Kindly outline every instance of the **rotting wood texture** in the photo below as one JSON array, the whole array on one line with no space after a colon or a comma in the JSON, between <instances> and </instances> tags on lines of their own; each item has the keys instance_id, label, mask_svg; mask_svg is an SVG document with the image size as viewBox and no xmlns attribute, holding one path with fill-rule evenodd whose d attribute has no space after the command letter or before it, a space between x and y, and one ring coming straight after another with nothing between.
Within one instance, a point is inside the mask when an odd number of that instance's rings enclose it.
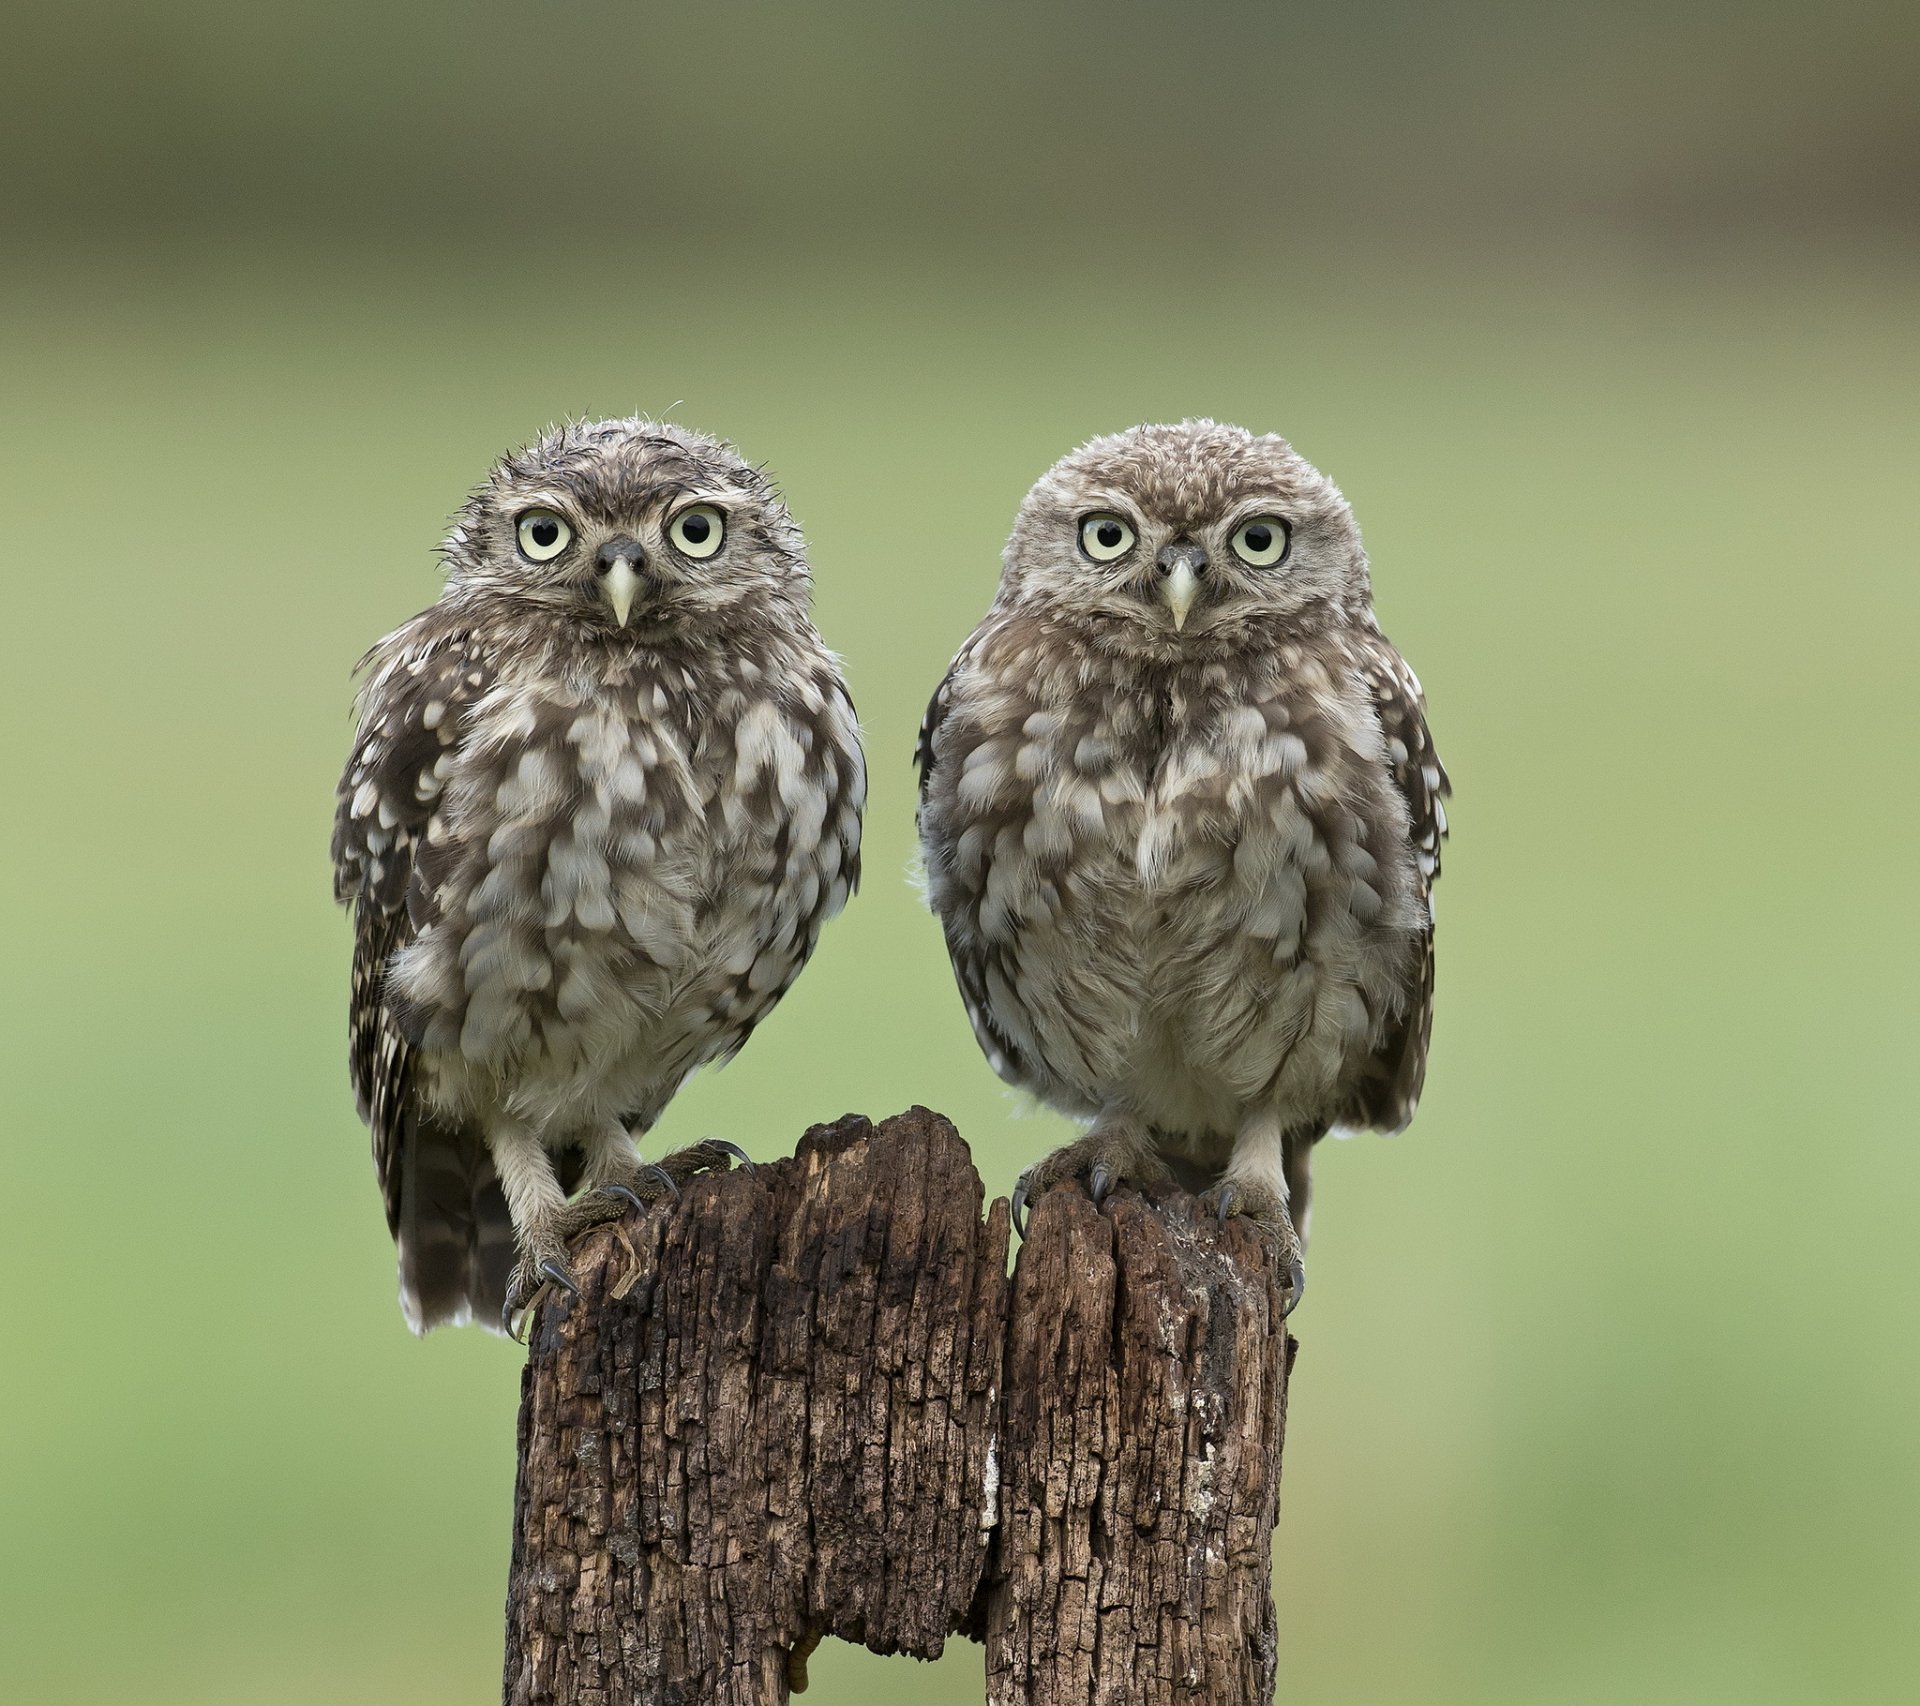
<instances>
[{"instance_id":1,"label":"rotting wood texture","mask_svg":"<svg viewBox=\"0 0 1920 1706\"><path fill-rule=\"evenodd\" d=\"M591 1234L574 1250L581 1295L542 1304L523 1381L505 1676L508 1706L777 1706L804 1677L804 1655L825 1635L931 1659L956 1630L986 1642L989 1698L999 1706L1248 1706L1271 1699L1275 1657L1269 1555L1290 1352L1259 1239L1243 1226L1217 1231L1192 1199L1116 1193L1101 1212L1069 1185L1039 1203L1010 1288L1005 1200L990 1208L965 1146L946 1120L918 1107L877 1127L857 1115L807 1132L793 1159L692 1181L676 1205Z\"/></svg>"},{"instance_id":2,"label":"rotting wood texture","mask_svg":"<svg viewBox=\"0 0 1920 1706\"><path fill-rule=\"evenodd\" d=\"M1260 1236L1242 1221L1218 1227L1199 1200L1169 1189L1152 1202L1122 1191L1098 1209L1074 1185L1055 1189L1036 1206L1015 1273L999 1452L1002 1504L986 1588L987 1697L992 1706L1262 1706L1274 1696L1277 1639L1270 1581L1287 1384L1294 1344L1283 1328L1279 1288Z\"/></svg>"}]
</instances>

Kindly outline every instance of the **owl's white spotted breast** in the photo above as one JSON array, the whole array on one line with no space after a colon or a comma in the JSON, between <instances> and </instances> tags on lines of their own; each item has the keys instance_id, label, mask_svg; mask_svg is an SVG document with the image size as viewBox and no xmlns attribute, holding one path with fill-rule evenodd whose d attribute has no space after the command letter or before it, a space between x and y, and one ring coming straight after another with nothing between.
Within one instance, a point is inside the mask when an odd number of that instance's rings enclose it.
<instances>
[{"instance_id":1,"label":"owl's white spotted breast","mask_svg":"<svg viewBox=\"0 0 1920 1706\"><path fill-rule=\"evenodd\" d=\"M1375 633L1285 643L1256 658L1150 664L1110 657L1056 625L1003 614L989 618L937 697L923 742L922 835L932 894L980 1042L1002 1074L1063 1108L1088 1114L1114 1100L1203 1155L1218 1152L1254 1112L1268 1109L1289 1125L1343 1121L1416 1001L1430 927L1426 875L1371 684L1388 649Z\"/></svg>"},{"instance_id":2,"label":"owl's white spotted breast","mask_svg":"<svg viewBox=\"0 0 1920 1706\"><path fill-rule=\"evenodd\" d=\"M432 810L414 845L407 908L414 936L392 956L385 993L429 1099L452 1115L482 1117L494 1108L556 1131L611 1116L648 1124L691 1070L737 1049L790 985L855 882L865 781L851 705L825 650L800 638L759 654L681 662L637 648L612 663L527 649L498 658L416 783ZM377 725L387 696L406 703L411 659L402 653L370 685L365 721Z\"/></svg>"}]
</instances>

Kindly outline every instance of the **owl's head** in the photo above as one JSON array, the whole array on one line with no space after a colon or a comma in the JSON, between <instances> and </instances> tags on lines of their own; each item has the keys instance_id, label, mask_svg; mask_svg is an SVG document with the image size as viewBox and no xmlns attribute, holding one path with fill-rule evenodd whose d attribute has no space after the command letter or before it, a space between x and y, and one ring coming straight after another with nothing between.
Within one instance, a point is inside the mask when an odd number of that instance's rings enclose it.
<instances>
[{"instance_id":1,"label":"owl's head","mask_svg":"<svg viewBox=\"0 0 1920 1706\"><path fill-rule=\"evenodd\" d=\"M811 585L800 532L770 481L726 443L675 425L634 418L569 424L501 460L463 507L443 548L451 595L486 593L573 622L589 634L627 634L656 643L721 622L733 624L770 607L805 609Z\"/></svg>"},{"instance_id":2,"label":"owl's head","mask_svg":"<svg viewBox=\"0 0 1920 1706\"><path fill-rule=\"evenodd\" d=\"M1138 643L1161 653L1228 648L1277 623L1298 627L1363 620L1371 604L1367 562L1351 511L1338 489L1281 439L1204 419L1143 426L1094 440L1061 460L1035 484L1021 507L1005 553L1000 602L1092 625L1112 644Z\"/></svg>"}]
</instances>

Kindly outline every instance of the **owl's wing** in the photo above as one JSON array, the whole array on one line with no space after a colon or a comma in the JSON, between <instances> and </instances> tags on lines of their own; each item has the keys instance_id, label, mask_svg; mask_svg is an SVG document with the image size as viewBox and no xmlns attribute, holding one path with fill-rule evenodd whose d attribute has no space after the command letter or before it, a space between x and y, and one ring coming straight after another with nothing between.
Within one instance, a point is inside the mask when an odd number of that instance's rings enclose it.
<instances>
[{"instance_id":1,"label":"owl's wing","mask_svg":"<svg viewBox=\"0 0 1920 1706\"><path fill-rule=\"evenodd\" d=\"M1450 783L1432 742L1422 690L1414 672L1383 638L1368 646L1361 666L1385 739L1391 776L1408 807L1409 827L1425 921L1415 985L1407 1007L1376 1060L1379 1071L1363 1093L1358 1123L1391 1132L1410 1123L1423 1086L1431 1031L1435 962L1431 889L1440 872L1442 844L1448 829L1444 800L1452 793Z\"/></svg>"},{"instance_id":2,"label":"owl's wing","mask_svg":"<svg viewBox=\"0 0 1920 1706\"><path fill-rule=\"evenodd\" d=\"M408 1133L417 1117L412 1088L413 1054L387 999L386 978L392 956L416 936L415 920L409 909L419 851L426 840L445 778L445 759L455 747L471 708L492 682L494 670L476 636L436 607L383 640L361 663L367 675L360 697L357 737L338 788L332 848L336 900L352 908L356 935L350 998L349 1063L359 1111L369 1128L390 1231L398 1237Z\"/></svg>"},{"instance_id":3,"label":"owl's wing","mask_svg":"<svg viewBox=\"0 0 1920 1706\"><path fill-rule=\"evenodd\" d=\"M1034 1073L993 1002L991 984L1010 995L1018 986L1017 968L1006 963L1005 950L989 943L978 927L990 838L983 838L982 868L968 875L952 869L952 829L936 793L949 786L943 764L941 784L935 785L936 764L942 764L942 751L957 739L967 746L979 738L973 718L955 718L957 698L966 672L978 655L989 655L999 629L990 621L980 627L955 657L932 696L920 726L913 760L919 773L919 828L931 902L942 923L954 975L978 1043L996 1073L1011 1084L1030 1084Z\"/></svg>"},{"instance_id":4,"label":"owl's wing","mask_svg":"<svg viewBox=\"0 0 1920 1706\"><path fill-rule=\"evenodd\" d=\"M830 821L839 852L839 868L845 889L817 908L809 927L815 932L858 891L861 874L861 840L868 785L865 756L860 736L857 710L844 680L835 672L829 679L825 696L833 709L842 741L842 764L829 791L831 796Z\"/></svg>"},{"instance_id":5,"label":"owl's wing","mask_svg":"<svg viewBox=\"0 0 1920 1706\"><path fill-rule=\"evenodd\" d=\"M935 764L935 745L938 733L949 712L952 688L956 676L968 659L973 649L973 643L969 642L952 661L929 702L918 729L913 760L918 774L920 799L924 801Z\"/></svg>"},{"instance_id":6,"label":"owl's wing","mask_svg":"<svg viewBox=\"0 0 1920 1706\"><path fill-rule=\"evenodd\" d=\"M816 949L821 930L858 888L867 777L856 711L849 691L832 660L824 660L814 670L810 694L788 701L785 714L800 725L805 756L799 775L783 784L797 793L776 796L777 776L770 766L755 770L744 760L726 765L729 776L751 778L748 794L735 793L727 811L750 803L752 819L767 828L765 865L730 884L726 903L758 919L765 936L760 954L740 974L729 997L715 1013L726 1039L710 1060L731 1060L792 986Z\"/></svg>"}]
</instances>

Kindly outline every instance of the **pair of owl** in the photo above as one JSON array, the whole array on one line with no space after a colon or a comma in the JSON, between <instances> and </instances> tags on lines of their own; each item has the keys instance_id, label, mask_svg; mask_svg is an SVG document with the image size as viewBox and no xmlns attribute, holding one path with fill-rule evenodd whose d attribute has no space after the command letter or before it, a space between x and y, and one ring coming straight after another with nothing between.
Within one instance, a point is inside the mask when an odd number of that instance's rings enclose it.
<instances>
[{"instance_id":1,"label":"pair of owl","mask_svg":"<svg viewBox=\"0 0 1920 1706\"><path fill-rule=\"evenodd\" d=\"M636 1145L698 1066L734 1055L789 987L857 883L866 768L842 671L809 620L810 576L800 532L770 481L726 444L670 424L630 419L570 425L503 459L461 510L446 543L444 596L371 650L332 840L337 896L355 916L349 1061L399 1256L401 1304L415 1330L471 1319L509 1327L544 1285L571 1287L570 1240L742 1152L712 1139L648 1166ZM1278 437L1192 420L1100 437L1049 469L1019 508L995 601L936 690L918 739L919 827L929 892L978 1043L997 1073L1089 1126L1019 1180L1013 1214L1059 1179L1080 1177L1097 1203L1120 1181L1179 1180L1267 1230L1299 1296L1311 1148L1331 1127L1403 1127L1423 1085L1433 986L1432 909L1447 791L1415 677L1375 624L1361 539L1341 492Z\"/></svg>"}]
</instances>

